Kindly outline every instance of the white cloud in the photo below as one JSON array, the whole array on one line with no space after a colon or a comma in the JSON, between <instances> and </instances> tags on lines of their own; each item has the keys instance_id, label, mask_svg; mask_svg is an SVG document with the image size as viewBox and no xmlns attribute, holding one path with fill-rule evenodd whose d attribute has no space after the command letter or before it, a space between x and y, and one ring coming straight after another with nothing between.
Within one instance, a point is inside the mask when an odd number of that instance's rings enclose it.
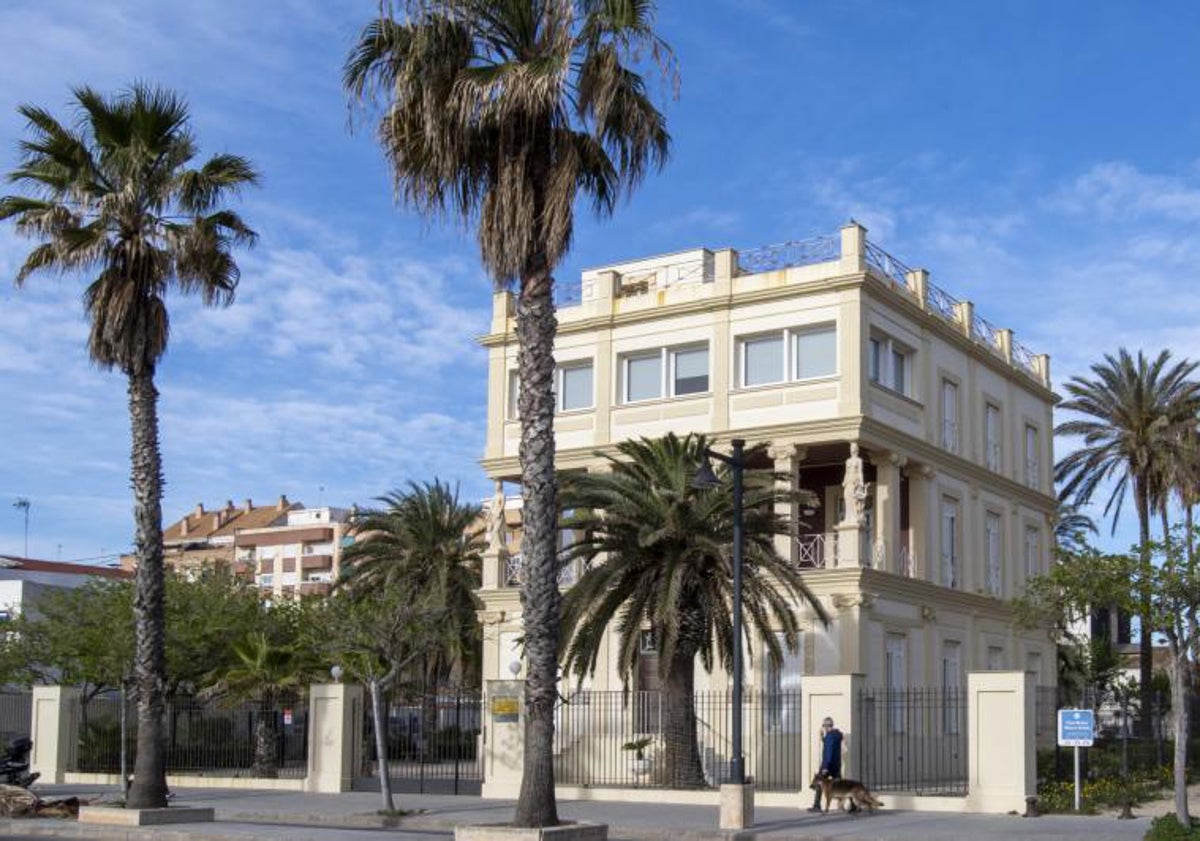
<instances>
[{"instance_id":1,"label":"white cloud","mask_svg":"<svg viewBox=\"0 0 1200 841\"><path fill-rule=\"evenodd\" d=\"M1190 179L1179 176L1148 173L1127 162L1112 161L1096 165L1050 196L1048 200L1050 207L1068 213L1128 222L1143 217L1155 217L1176 221L1193 222L1200 218L1200 181L1195 177Z\"/></svg>"}]
</instances>

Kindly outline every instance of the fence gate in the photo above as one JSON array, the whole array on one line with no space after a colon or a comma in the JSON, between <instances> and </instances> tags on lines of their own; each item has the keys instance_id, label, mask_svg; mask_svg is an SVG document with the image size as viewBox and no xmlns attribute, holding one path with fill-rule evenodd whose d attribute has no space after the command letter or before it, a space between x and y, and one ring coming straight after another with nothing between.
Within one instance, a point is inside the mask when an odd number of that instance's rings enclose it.
<instances>
[{"instance_id":1,"label":"fence gate","mask_svg":"<svg viewBox=\"0 0 1200 841\"><path fill-rule=\"evenodd\" d=\"M480 730L482 718L482 690L453 687L439 690L397 691L384 698L387 765L393 791L400 793L422 793L480 795L483 777L480 744ZM363 791L378 791L378 761L369 694L364 698L363 763L354 788Z\"/></svg>"}]
</instances>

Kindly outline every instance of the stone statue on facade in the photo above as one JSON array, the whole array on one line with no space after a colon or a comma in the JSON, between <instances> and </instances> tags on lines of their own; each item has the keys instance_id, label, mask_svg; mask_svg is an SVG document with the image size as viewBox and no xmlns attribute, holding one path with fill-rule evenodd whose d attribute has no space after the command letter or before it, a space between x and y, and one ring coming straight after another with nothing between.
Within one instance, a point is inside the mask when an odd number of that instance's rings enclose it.
<instances>
[{"instance_id":1,"label":"stone statue on facade","mask_svg":"<svg viewBox=\"0 0 1200 841\"><path fill-rule=\"evenodd\" d=\"M845 513L843 522L847 525L856 526L861 524L865 515L866 504L868 493L864 478L863 461L859 454L858 443L850 442L850 455L845 464L845 474L843 482L843 497Z\"/></svg>"},{"instance_id":2,"label":"stone statue on facade","mask_svg":"<svg viewBox=\"0 0 1200 841\"><path fill-rule=\"evenodd\" d=\"M500 553L507 550L507 524L505 518L506 499L502 481L496 481L494 494L487 507L485 528L488 542L487 551Z\"/></svg>"}]
</instances>

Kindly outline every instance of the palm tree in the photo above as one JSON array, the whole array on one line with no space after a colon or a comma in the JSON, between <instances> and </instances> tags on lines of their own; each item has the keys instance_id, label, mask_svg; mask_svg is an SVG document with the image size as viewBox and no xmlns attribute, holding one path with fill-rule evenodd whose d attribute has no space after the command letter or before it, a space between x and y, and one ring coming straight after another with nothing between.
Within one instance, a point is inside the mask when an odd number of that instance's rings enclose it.
<instances>
[{"instance_id":1,"label":"palm tree","mask_svg":"<svg viewBox=\"0 0 1200 841\"><path fill-rule=\"evenodd\" d=\"M1070 397L1058 407L1082 416L1062 423L1055 428L1055 435L1082 438L1081 445L1058 462L1054 473L1060 485L1060 498L1079 506L1088 504L1099 489L1110 489L1103 513L1111 516L1114 530L1126 495L1132 495L1138 521L1141 564L1148 570L1150 563L1150 516L1163 465L1170 461L1182 429L1194 427L1200 406L1200 385L1190 379L1198 365L1189 361L1172 362L1169 350L1150 360L1140 350L1135 358L1121 348L1115 356L1109 354L1091 368L1093 378L1073 377L1064 386ZM1151 682L1153 672L1151 635L1143 629L1148 628L1148 594L1143 598L1139 658L1140 709L1150 710L1153 697Z\"/></svg>"},{"instance_id":2,"label":"palm tree","mask_svg":"<svg viewBox=\"0 0 1200 841\"><path fill-rule=\"evenodd\" d=\"M1067 551L1077 551L1082 549L1085 544L1088 535L1096 535L1098 531L1096 524L1090 516L1079 511L1077 507L1060 501L1057 508L1054 524L1054 534L1055 544L1061 549Z\"/></svg>"},{"instance_id":3,"label":"palm tree","mask_svg":"<svg viewBox=\"0 0 1200 841\"><path fill-rule=\"evenodd\" d=\"M275 749L275 714L285 696L301 691L316 671L314 665L293 646L272 642L265 633L256 632L232 643L233 663L210 675L204 695L223 699L232 703L251 701L259 705L255 725L255 749L251 775L260 778L278 777L278 760Z\"/></svg>"},{"instance_id":4,"label":"palm tree","mask_svg":"<svg viewBox=\"0 0 1200 841\"><path fill-rule=\"evenodd\" d=\"M460 682L478 678L481 637L476 615L479 604L474 592L479 586L483 545L479 523L480 506L460 501L457 489L437 479L426 483L409 483L406 491L394 491L378 499L385 507L361 512L354 522L354 530L359 539L343 553L343 574L335 586L356 591L384 588L397 584L428 597L427 602L442 612L442 645L432 648L422 677L433 684L456 677Z\"/></svg>"},{"instance_id":5,"label":"palm tree","mask_svg":"<svg viewBox=\"0 0 1200 841\"><path fill-rule=\"evenodd\" d=\"M682 439L672 434L662 438L622 442L608 459L611 471L563 476L563 509L576 511L563 524L581 536L564 551L564 561L583 560L587 571L565 597L564 624L568 638L564 667L579 677L593 673L610 627L615 621L618 670L626 685L637 668L642 633L649 632L655 641L664 693L664 764L668 781L675 787L704 787L692 698L696 656L709 672L718 659L727 670L732 659L732 579L733 505L730 472L723 471L715 488L696 489L691 485L709 439L695 433ZM799 572L775 551L774 536L789 533L788 520L776 513L775 504L794 495L779 489L778 476L769 470L747 473L744 512L743 608L749 633L763 638L770 659L777 664L783 656L777 631L790 651L798 645L798 623L793 606L803 600L826 622L825 610L810 592ZM747 451L748 461L763 455L764 444Z\"/></svg>"},{"instance_id":6,"label":"palm tree","mask_svg":"<svg viewBox=\"0 0 1200 841\"><path fill-rule=\"evenodd\" d=\"M163 750L164 600L161 524L162 467L158 434L156 368L167 347L169 322L165 299L169 290L198 295L206 305L227 305L233 298L240 273L230 251L236 246L252 244L257 236L236 213L219 207L228 195L257 182L257 174L244 158L227 154L214 155L196 169L190 165L198 153L185 102L172 92L139 83L112 97L82 86L73 90L77 121L66 126L41 107L25 104L18 111L28 122L29 137L21 143L22 161L8 179L28 189L28 194L0 198L0 219L15 218L17 232L41 241L28 255L15 280L19 287L35 272L96 272L83 296L90 325L88 351L92 361L104 369L118 368L127 378L132 434L132 469L137 567L135 612L137 638L134 673L138 691L138 740L135 779L127 800L130 808L166 806L165 758Z\"/></svg>"},{"instance_id":7,"label":"palm tree","mask_svg":"<svg viewBox=\"0 0 1200 841\"><path fill-rule=\"evenodd\" d=\"M670 141L663 117L650 100L635 64L639 56L652 57L668 73L674 65L669 48L653 33L653 3L644 0L406 0L402 20L387 14L367 24L346 63L343 83L354 101L385 103L377 132L401 199L425 215L450 214L476 226L483 264L499 289L516 285L521 477L523 492L523 616L527 662L524 768L514 825L524 827L551 826L559 822L553 790L553 743L560 599L556 578L557 493L554 470L553 399L555 316L553 272L571 245L576 197L582 192L600 215L611 214L619 197L635 188L649 169L666 162Z\"/></svg>"}]
</instances>

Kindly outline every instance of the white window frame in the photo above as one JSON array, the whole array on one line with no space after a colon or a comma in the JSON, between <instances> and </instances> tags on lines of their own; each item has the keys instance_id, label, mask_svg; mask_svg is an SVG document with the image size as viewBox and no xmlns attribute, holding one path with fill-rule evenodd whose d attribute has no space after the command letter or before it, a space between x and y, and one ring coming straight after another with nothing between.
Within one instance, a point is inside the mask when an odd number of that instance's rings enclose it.
<instances>
[{"instance_id":1,"label":"white window frame","mask_svg":"<svg viewBox=\"0 0 1200 841\"><path fill-rule=\"evenodd\" d=\"M962 666L962 643L958 640L944 640L942 644L941 665L943 689L946 691L943 706L943 732L947 735L958 735L962 729L957 701L960 699Z\"/></svg>"},{"instance_id":2,"label":"white window frame","mask_svg":"<svg viewBox=\"0 0 1200 841\"><path fill-rule=\"evenodd\" d=\"M1040 465L1040 431L1037 426L1026 422L1024 436L1025 474L1025 484L1030 487L1037 488L1041 486Z\"/></svg>"},{"instance_id":3,"label":"white window frame","mask_svg":"<svg viewBox=\"0 0 1200 841\"><path fill-rule=\"evenodd\" d=\"M985 463L988 469L998 472L1002 470L1002 413L999 405L991 402L985 402L984 423Z\"/></svg>"},{"instance_id":4,"label":"white window frame","mask_svg":"<svg viewBox=\"0 0 1200 841\"><path fill-rule=\"evenodd\" d=\"M902 633L888 632L885 637L885 678L888 697L888 717L889 733L905 733L904 708L901 692L907 688L908 679L907 672L907 635Z\"/></svg>"},{"instance_id":5,"label":"white window frame","mask_svg":"<svg viewBox=\"0 0 1200 841\"><path fill-rule=\"evenodd\" d=\"M958 383L948 378L942 378L941 383L941 413L942 417L941 444L943 448L952 453L957 453L959 448L959 438L958 433L959 421Z\"/></svg>"},{"instance_id":6,"label":"white window frame","mask_svg":"<svg viewBox=\"0 0 1200 841\"><path fill-rule=\"evenodd\" d=\"M1024 532L1025 571L1027 580L1041 573L1041 531L1036 525L1026 525Z\"/></svg>"},{"instance_id":7,"label":"white window frame","mask_svg":"<svg viewBox=\"0 0 1200 841\"><path fill-rule=\"evenodd\" d=\"M649 402L655 400L660 400L664 397L663 385L665 362L662 348L625 353L621 356L622 394L622 404L635 404ZM629 394L630 380L629 372L631 362L650 359L657 357L659 366L659 383L658 392L655 396L631 399Z\"/></svg>"},{"instance_id":8,"label":"white window frame","mask_svg":"<svg viewBox=\"0 0 1200 841\"><path fill-rule=\"evenodd\" d=\"M582 359L565 362L555 368L555 399L556 411L560 413L569 412L581 412L595 410L595 367L592 359ZM584 406L565 408L565 379L568 372L580 371L585 369L591 371L591 386L588 403Z\"/></svg>"},{"instance_id":9,"label":"white window frame","mask_svg":"<svg viewBox=\"0 0 1200 841\"><path fill-rule=\"evenodd\" d=\"M1003 587L1001 565L1003 520L1001 515L993 511L986 511L984 532L985 540L986 585L989 594L997 597L1001 596Z\"/></svg>"},{"instance_id":10,"label":"white window frame","mask_svg":"<svg viewBox=\"0 0 1200 841\"><path fill-rule=\"evenodd\" d=\"M868 377L874 383L906 397L913 398L916 392L913 378L915 350L904 343L888 335L880 333L869 337L868 344ZM898 355L902 361L902 375L904 382L897 387L895 372L895 360Z\"/></svg>"},{"instance_id":11,"label":"white window frame","mask_svg":"<svg viewBox=\"0 0 1200 841\"><path fill-rule=\"evenodd\" d=\"M959 579L959 555L960 503L956 498L942 496L940 510L940 533L941 581L942 585L951 589L959 589L962 583Z\"/></svg>"},{"instance_id":12,"label":"white window frame","mask_svg":"<svg viewBox=\"0 0 1200 841\"><path fill-rule=\"evenodd\" d=\"M700 397L711 395L712 381L712 354L710 342L705 341L687 343L624 353L620 355L621 387L621 404L635 405L661 399ZM707 357L707 381L705 390L680 394L676 392L675 372L677 353L704 350ZM630 400L629 395L629 364L632 360L653 358L657 354L659 361L660 382L657 396Z\"/></svg>"},{"instance_id":13,"label":"white window frame","mask_svg":"<svg viewBox=\"0 0 1200 841\"><path fill-rule=\"evenodd\" d=\"M738 389L750 389L775 386L794 382L798 383L815 382L837 378L840 370L840 354L837 347L837 321L823 321L778 330L744 334L736 337ZM803 377L798 376L797 354L799 339L803 334L831 332L834 338L834 367L833 372ZM746 343L768 339L779 340L782 357L780 368L781 379L751 384L747 384Z\"/></svg>"}]
</instances>

